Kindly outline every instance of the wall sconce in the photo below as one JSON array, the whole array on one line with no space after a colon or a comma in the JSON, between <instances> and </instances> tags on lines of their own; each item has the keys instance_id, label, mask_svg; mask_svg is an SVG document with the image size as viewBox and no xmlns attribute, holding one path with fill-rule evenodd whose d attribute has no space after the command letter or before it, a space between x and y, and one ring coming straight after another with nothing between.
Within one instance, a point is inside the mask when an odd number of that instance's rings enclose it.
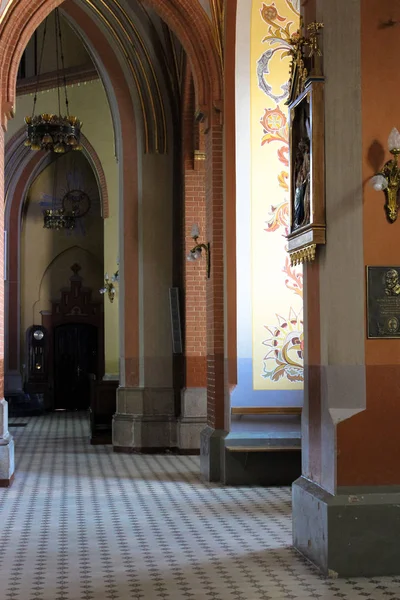
<instances>
[{"instance_id":1,"label":"wall sconce","mask_svg":"<svg viewBox=\"0 0 400 600\"><path fill-rule=\"evenodd\" d=\"M388 139L388 148L393 157L390 161L386 162L382 170L371 179L371 183L376 191L384 191L386 199L385 208L388 220L392 223L397 220L398 212L398 194L400 187L400 170L398 164L398 158L400 154L400 132L395 128L393 128Z\"/></svg>"},{"instance_id":2,"label":"wall sconce","mask_svg":"<svg viewBox=\"0 0 400 600\"><path fill-rule=\"evenodd\" d=\"M119 280L119 270L117 270L112 276L110 280L108 273L105 273L104 278L105 286L99 290L100 294L105 294L107 293L109 299L112 304L115 298L116 290L114 283L117 283Z\"/></svg>"},{"instance_id":3,"label":"wall sconce","mask_svg":"<svg viewBox=\"0 0 400 600\"><path fill-rule=\"evenodd\" d=\"M210 278L210 270L211 266L210 255L210 243L197 243L199 235L199 228L197 224L193 224L191 231L191 236L195 242L195 247L191 249L187 257L187 261L194 261L200 259L204 250L206 258L207 264L206 268L207 278Z\"/></svg>"}]
</instances>

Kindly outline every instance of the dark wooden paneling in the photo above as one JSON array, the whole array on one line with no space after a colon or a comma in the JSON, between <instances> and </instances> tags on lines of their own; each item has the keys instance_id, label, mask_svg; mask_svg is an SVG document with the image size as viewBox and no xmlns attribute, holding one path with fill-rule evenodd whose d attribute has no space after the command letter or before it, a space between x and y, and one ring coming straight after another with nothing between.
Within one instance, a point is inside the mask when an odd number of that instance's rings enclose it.
<instances>
[{"instance_id":1,"label":"dark wooden paneling","mask_svg":"<svg viewBox=\"0 0 400 600\"><path fill-rule=\"evenodd\" d=\"M91 444L108 444L112 443L112 419L116 409L116 394L119 382L114 380L110 381L97 380L91 379L91 386L90 414L91 430Z\"/></svg>"}]
</instances>

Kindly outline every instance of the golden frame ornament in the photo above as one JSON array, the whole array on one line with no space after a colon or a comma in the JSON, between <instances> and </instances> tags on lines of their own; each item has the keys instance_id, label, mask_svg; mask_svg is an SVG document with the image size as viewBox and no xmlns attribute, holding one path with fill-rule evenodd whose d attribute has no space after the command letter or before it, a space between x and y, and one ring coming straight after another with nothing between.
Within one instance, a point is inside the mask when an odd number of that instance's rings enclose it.
<instances>
[{"instance_id":1,"label":"golden frame ornament","mask_svg":"<svg viewBox=\"0 0 400 600\"><path fill-rule=\"evenodd\" d=\"M289 109L289 228L287 248L292 266L314 260L316 256L317 246L326 243L325 201L324 122L324 79L321 73L320 59L321 55L317 41L318 32L322 27L322 23L312 23L307 28L310 33L309 39L299 34L293 39L292 64L288 104ZM309 56L305 56L305 48L310 48Z\"/></svg>"}]
</instances>

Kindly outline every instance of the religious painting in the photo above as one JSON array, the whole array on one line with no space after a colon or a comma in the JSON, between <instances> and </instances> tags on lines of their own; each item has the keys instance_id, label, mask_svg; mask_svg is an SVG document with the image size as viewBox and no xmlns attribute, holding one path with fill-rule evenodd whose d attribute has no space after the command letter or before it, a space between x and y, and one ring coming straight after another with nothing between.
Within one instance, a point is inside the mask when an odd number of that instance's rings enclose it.
<instances>
[{"instance_id":1,"label":"religious painting","mask_svg":"<svg viewBox=\"0 0 400 600\"><path fill-rule=\"evenodd\" d=\"M310 156L311 137L309 96L305 95L298 104L297 107L292 109L293 113L292 132L293 160L293 167L291 183L293 188L292 191L293 202L291 220L291 231L294 232L300 228L310 224L310 177L311 173Z\"/></svg>"},{"instance_id":2,"label":"religious painting","mask_svg":"<svg viewBox=\"0 0 400 600\"><path fill-rule=\"evenodd\" d=\"M323 84L321 80L309 80L306 84L304 90L290 105L289 122L289 169L290 187L288 250L293 264L314 260L317 244L325 244L325 200L324 177L324 117Z\"/></svg>"},{"instance_id":3,"label":"religious painting","mask_svg":"<svg viewBox=\"0 0 400 600\"><path fill-rule=\"evenodd\" d=\"M381 266L367 267L367 334L368 338L400 338L400 267L389 266L385 267Z\"/></svg>"},{"instance_id":4,"label":"religious painting","mask_svg":"<svg viewBox=\"0 0 400 600\"><path fill-rule=\"evenodd\" d=\"M322 74L321 52L318 39L320 32L323 28L323 23L314 22L309 24L305 32L303 25L290 39L292 59L288 100L289 116L289 225L287 249L292 265L314 260L318 244L325 244L324 133L324 78Z\"/></svg>"}]
</instances>

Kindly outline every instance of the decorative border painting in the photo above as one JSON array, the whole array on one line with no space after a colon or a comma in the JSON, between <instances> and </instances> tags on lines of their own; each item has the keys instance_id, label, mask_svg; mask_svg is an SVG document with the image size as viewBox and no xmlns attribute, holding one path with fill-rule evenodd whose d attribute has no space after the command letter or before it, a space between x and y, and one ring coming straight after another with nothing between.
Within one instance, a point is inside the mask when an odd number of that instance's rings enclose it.
<instances>
[{"instance_id":1,"label":"decorative border painting","mask_svg":"<svg viewBox=\"0 0 400 600\"><path fill-rule=\"evenodd\" d=\"M252 178L252 295L253 317L253 389L258 390L294 390L303 388L303 277L301 267L292 266L287 251L287 237L290 231L289 188L289 116L287 103L289 95L289 78L292 47L290 41L299 28L300 0L276 0L270 3L253 0L252 9L251 54L251 102L252 154L251 158Z\"/></svg>"}]
</instances>

